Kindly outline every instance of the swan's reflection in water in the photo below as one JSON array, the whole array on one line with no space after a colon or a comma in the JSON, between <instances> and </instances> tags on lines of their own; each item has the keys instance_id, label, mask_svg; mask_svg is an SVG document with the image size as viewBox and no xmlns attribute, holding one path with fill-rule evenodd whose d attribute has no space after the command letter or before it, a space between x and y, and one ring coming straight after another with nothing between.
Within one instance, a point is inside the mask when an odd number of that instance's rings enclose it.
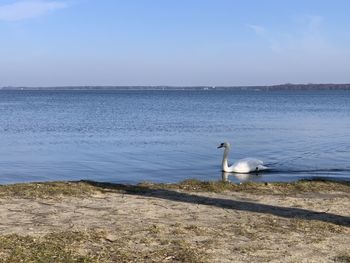
<instances>
[{"instance_id":1,"label":"swan's reflection in water","mask_svg":"<svg viewBox=\"0 0 350 263\"><path fill-rule=\"evenodd\" d=\"M263 181L262 175L257 173L242 174L238 173L232 173L222 172L222 181L227 182L231 182L231 177L234 181L238 181L239 183L250 182L259 182Z\"/></svg>"}]
</instances>

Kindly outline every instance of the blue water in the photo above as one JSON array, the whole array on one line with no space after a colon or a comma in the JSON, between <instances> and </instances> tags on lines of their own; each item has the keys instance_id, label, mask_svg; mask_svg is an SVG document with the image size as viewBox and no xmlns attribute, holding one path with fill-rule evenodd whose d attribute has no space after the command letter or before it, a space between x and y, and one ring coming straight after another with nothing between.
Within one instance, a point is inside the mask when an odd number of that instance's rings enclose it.
<instances>
[{"instance_id":1,"label":"blue water","mask_svg":"<svg viewBox=\"0 0 350 263\"><path fill-rule=\"evenodd\" d=\"M269 172L258 175L230 175L229 180L235 182L248 180L259 181L292 181L304 178L318 177L350 180L350 91L127 91L0 91L0 183L58 180L78 180L82 179L126 183L137 183L142 181L163 182L176 182L190 178L197 178L203 180L219 180L222 175L220 168L222 150L216 148L222 141L230 141L233 147L230 157L231 161L241 158L254 157L261 159L271 168Z\"/></svg>"}]
</instances>

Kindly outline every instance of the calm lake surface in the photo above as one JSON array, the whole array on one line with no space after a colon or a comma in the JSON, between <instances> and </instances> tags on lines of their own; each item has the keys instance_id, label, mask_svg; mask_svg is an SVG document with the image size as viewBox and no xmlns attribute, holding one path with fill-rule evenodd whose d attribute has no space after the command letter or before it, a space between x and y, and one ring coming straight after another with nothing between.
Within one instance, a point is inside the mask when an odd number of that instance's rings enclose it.
<instances>
[{"instance_id":1,"label":"calm lake surface","mask_svg":"<svg viewBox=\"0 0 350 263\"><path fill-rule=\"evenodd\" d=\"M163 182L176 182L190 178L197 178L203 180L220 180L222 175L220 167L223 151L216 148L222 141L230 141L232 145L230 157L231 162L240 158L253 157L263 160L265 164L271 168L268 172L258 175L230 175L228 180L235 182L248 180L259 181L292 181L304 178L318 177L350 180L350 91L131 91L0 91L0 184L20 182L58 180L78 180L83 179L123 183L137 183L142 181Z\"/></svg>"}]
</instances>

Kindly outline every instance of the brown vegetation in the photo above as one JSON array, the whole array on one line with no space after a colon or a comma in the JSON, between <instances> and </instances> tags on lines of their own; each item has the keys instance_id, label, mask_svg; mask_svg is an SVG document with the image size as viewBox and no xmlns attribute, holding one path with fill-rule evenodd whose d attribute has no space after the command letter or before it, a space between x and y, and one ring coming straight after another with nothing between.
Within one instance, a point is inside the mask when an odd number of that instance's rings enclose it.
<instances>
[{"instance_id":1,"label":"brown vegetation","mask_svg":"<svg viewBox=\"0 0 350 263\"><path fill-rule=\"evenodd\" d=\"M88 182L62 182L21 184L0 186L0 262L282 262L349 262L350 256L347 248L350 241L350 183L315 181L304 181L293 183L271 183L267 184L251 183L239 185L223 182L204 182L193 180L188 180L178 184L157 184L145 183L135 186Z\"/></svg>"}]
</instances>

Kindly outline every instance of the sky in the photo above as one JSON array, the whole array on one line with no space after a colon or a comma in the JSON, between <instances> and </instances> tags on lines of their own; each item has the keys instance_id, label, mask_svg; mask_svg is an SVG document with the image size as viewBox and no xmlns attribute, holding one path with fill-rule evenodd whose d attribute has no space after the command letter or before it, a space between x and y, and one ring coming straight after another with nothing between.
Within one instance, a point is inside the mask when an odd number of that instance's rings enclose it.
<instances>
[{"instance_id":1,"label":"sky","mask_svg":"<svg viewBox=\"0 0 350 263\"><path fill-rule=\"evenodd\" d=\"M68 86L91 85L159 85L182 86L204 85L215 86L270 85L286 83L350 83L350 1L344 0L83 0L0 0L0 86Z\"/></svg>"}]
</instances>

